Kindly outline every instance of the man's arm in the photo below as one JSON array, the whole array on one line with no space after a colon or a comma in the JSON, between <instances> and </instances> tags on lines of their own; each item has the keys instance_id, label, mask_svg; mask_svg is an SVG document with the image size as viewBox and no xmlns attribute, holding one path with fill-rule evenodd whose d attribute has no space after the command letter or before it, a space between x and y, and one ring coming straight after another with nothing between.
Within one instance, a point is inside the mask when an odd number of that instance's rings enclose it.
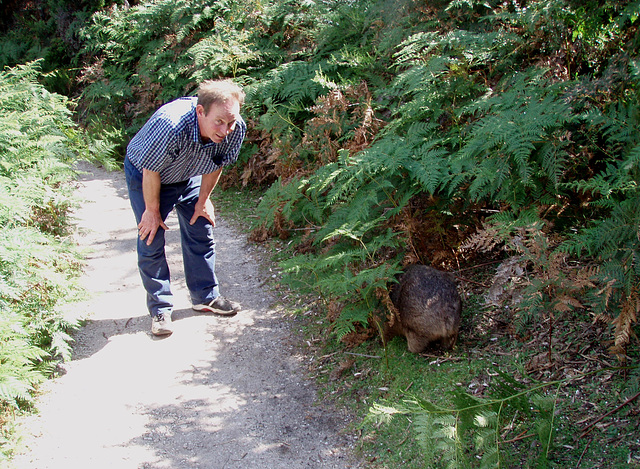
<instances>
[{"instance_id":1,"label":"man's arm","mask_svg":"<svg viewBox=\"0 0 640 469\"><path fill-rule=\"evenodd\" d=\"M202 175L202 180L198 200L196 204L193 216L190 222L191 226L195 223L198 217L203 216L215 227L215 216L213 204L210 200L210 196L213 190L216 186L222 172L222 168L220 168L214 172Z\"/></svg>"},{"instance_id":2,"label":"man's arm","mask_svg":"<svg viewBox=\"0 0 640 469\"><path fill-rule=\"evenodd\" d=\"M143 169L142 184L143 197L145 202L145 210L142 215L140 223L138 225L139 236L141 240L147 239L147 245L151 244L159 228L168 230L168 228L162 219L160 211L160 194L161 182L160 173Z\"/></svg>"}]
</instances>

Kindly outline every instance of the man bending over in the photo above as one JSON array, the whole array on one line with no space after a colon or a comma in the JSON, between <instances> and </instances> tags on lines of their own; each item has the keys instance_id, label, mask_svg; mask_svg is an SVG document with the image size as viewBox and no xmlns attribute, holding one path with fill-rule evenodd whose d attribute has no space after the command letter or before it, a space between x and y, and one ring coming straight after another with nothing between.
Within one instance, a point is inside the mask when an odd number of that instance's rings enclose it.
<instances>
[{"instance_id":1,"label":"man bending over","mask_svg":"<svg viewBox=\"0 0 640 469\"><path fill-rule=\"evenodd\" d=\"M236 162L246 131L246 125L239 113L245 96L241 88L230 81L207 80L199 85L197 97L182 97L160 107L132 139L128 146L124 165L130 201L138 224L137 250L139 271L147 294L147 306L152 319L151 333L158 336L172 334L171 316L173 307L169 270L165 254L165 220L175 207L179 222L186 283L189 290L194 310L230 316L235 314L241 309L240 305L221 296L215 272L215 244L213 234L215 223L214 209L210 196L218 181L223 167Z\"/></svg>"}]
</instances>

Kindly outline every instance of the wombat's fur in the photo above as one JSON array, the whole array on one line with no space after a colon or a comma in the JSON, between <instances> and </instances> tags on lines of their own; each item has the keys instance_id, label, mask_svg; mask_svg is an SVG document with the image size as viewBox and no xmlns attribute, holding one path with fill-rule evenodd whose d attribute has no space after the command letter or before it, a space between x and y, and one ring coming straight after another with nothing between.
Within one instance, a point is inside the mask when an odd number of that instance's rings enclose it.
<instances>
[{"instance_id":1,"label":"wombat's fur","mask_svg":"<svg viewBox=\"0 0 640 469\"><path fill-rule=\"evenodd\" d=\"M407 340L409 352L420 353L432 346L450 349L455 345L458 335L460 322L461 302L455 283L451 274L423 265L410 265L401 276L398 284L391 288L390 297L397 311L393 321L388 322L384 332L384 339L386 343L397 335L404 335Z\"/></svg>"}]
</instances>

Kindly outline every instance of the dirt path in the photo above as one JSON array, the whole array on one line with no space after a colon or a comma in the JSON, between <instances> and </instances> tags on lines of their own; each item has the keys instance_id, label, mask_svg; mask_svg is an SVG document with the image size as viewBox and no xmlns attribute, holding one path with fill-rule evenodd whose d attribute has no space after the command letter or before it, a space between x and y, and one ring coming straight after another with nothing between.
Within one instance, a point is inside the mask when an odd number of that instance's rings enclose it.
<instances>
[{"instance_id":1,"label":"dirt path","mask_svg":"<svg viewBox=\"0 0 640 469\"><path fill-rule=\"evenodd\" d=\"M313 384L303 377L304 358L296 353L289 324L271 305L273 298L261 285L264 280L244 236L240 236L223 220L223 208L218 207L217 244L217 270L223 294L242 303L244 310L235 317L225 318L192 312L183 280L177 221L171 218L168 245L176 305L174 315L174 335L160 340L149 335L150 323L136 266L134 219L127 200L123 173L107 173L87 165L79 184L78 197L88 200L77 213L81 244L92 249L83 282L96 295L84 304L75 306L82 313L91 312L91 321L76 334L73 360L65 365L67 373L49 383L39 403L40 414L22 421L23 451L13 462L17 469L184 468L342 468L357 467L349 457L351 441L341 433L346 422L317 402Z\"/></svg>"}]
</instances>

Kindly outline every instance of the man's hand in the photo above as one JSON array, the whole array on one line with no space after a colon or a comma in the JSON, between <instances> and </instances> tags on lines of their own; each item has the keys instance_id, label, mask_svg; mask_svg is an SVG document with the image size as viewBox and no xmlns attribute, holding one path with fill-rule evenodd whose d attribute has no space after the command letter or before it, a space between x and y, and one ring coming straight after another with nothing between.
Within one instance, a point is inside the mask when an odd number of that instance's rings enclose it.
<instances>
[{"instance_id":1,"label":"man's hand","mask_svg":"<svg viewBox=\"0 0 640 469\"><path fill-rule=\"evenodd\" d=\"M194 213L190 221L190 225L192 225L196 222L197 218L201 216L205 218L210 222L213 227L215 227L215 214L214 207L211 201L207 198L203 204L199 199L195 206Z\"/></svg>"},{"instance_id":2,"label":"man's hand","mask_svg":"<svg viewBox=\"0 0 640 469\"><path fill-rule=\"evenodd\" d=\"M140 223L138 225L138 234L141 240L147 239L147 246L152 243L159 228L166 230L168 229L160 214L160 201L161 179L160 173L151 171L143 168L142 187L145 204L145 210L142 215Z\"/></svg>"},{"instance_id":3,"label":"man's hand","mask_svg":"<svg viewBox=\"0 0 640 469\"><path fill-rule=\"evenodd\" d=\"M194 213L190 221L190 225L193 225L200 216L204 217L210 222L213 227L215 227L215 216L213 204L210 200L210 196L218 181L222 171L222 167L215 171L215 172L202 175L200 190L198 200L195 205Z\"/></svg>"},{"instance_id":4,"label":"man's hand","mask_svg":"<svg viewBox=\"0 0 640 469\"><path fill-rule=\"evenodd\" d=\"M170 230L169 229L162 219L160 213L148 210L145 210L138 225L138 234L141 240L147 239L147 245L151 244L159 228L166 230Z\"/></svg>"}]
</instances>

